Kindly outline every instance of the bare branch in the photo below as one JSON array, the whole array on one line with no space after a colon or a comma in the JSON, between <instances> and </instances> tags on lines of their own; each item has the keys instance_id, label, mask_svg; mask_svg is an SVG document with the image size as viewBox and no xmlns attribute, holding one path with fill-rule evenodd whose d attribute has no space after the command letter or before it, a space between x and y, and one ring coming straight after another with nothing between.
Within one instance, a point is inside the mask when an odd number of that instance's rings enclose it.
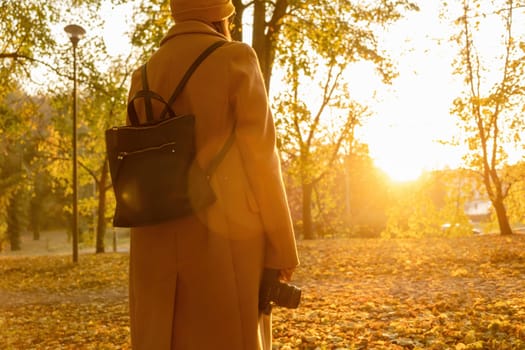
<instances>
[{"instance_id":1,"label":"bare branch","mask_svg":"<svg viewBox=\"0 0 525 350\"><path fill-rule=\"evenodd\" d=\"M50 64L46 62L27 55L14 52L12 53L0 53L0 59L13 59L14 61L23 60L28 61L33 63L37 63L45 66L60 76L65 77L72 79L72 78L65 74L61 72L60 68L55 67Z\"/></svg>"}]
</instances>

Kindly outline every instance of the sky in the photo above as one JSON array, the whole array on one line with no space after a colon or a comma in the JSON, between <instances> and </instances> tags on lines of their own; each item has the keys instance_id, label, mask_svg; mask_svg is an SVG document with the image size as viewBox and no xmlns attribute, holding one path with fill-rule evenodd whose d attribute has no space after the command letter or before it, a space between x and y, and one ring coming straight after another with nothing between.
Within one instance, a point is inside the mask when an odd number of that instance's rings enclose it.
<instances>
[{"instance_id":1,"label":"sky","mask_svg":"<svg viewBox=\"0 0 525 350\"><path fill-rule=\"evenodd\" d=\"M452 61L457 54L457 48L449 42L451 25L438 20L441 1L418 1L421 11L409 13L406 17L391 25L378 37L382 46L397 65L399 76L389 87L382 84L369 63L358 64L349 69L347 78L350 82L350 97L370 107L373 114L358 132L358 138L369 145L370 154L376 165L388 174L393 180L404 181L413 180L420 176L422 172L446 167L456 168L461 165L461 149L444 144L440 141L449 141L460 134L460 130L455 126L455 117L449 114L453 99L459 95L461 85L452 73ZM125 22L133 19L123 14L131 12L126 8L131 7L130 2L117 8L103 7L102 15L109 19L103 30L108 47L113 49L115 53L127 49L122 38L129 25Z\"/></svg>"},{"instance_id":2,"label":"sky","mask_svg":"<svg viewBox=\"0 0 525 350\"><path fill-rule=\"evenodd\" d=\"M384 86L374 74L371 66L355 67L349 79L354 82L352 88L357 99L361 99L370 106L374 114L360 131L360 137L369 145L370 153L376 165L387 173L392 179L401 181L416 179L422 172L446 167L455 168L461 164L461 154L458 149L444 144L439 141L449 141L459 132L449 111L453 100L460 90L460 85L452 73L452 60L457 50L448 42L449 29L437 19L440 2L432 1L425 1L420 4L421 12L412 12L405 18L390 26L381 37L381 43L397 65L399 75L390 86Z\"/></svg>"}]
</instances>

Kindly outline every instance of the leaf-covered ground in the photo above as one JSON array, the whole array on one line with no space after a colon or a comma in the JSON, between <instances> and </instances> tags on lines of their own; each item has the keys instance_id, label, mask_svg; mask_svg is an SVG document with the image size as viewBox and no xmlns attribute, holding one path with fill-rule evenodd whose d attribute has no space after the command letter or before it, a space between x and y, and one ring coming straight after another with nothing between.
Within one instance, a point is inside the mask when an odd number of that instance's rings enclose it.
<instances>
[{"instance_id":1,"label":"leaf-covered ground","mask_svg":"<svg viewBox=\"0 0 525 350\"><path fill-rule=\"evenodd\" d=\"M303 289L303 299L300 308L293 310L274 308L274 349L525 349L525 235L511 237L485 236L451 239L387 240L342 240L300 241L299 246L302 265L295 274L294 283ZM127 298L127 253L98 255L82 254L78 265L72 265L70 256L30 257L0 257L0 349L129 349L129 336Z\"/></svg>"}]
</instances>

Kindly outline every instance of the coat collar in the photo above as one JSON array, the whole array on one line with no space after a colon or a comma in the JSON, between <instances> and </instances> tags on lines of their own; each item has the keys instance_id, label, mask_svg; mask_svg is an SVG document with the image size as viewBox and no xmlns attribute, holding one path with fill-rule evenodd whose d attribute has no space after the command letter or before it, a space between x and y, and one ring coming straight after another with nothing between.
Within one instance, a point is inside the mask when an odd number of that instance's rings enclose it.
<instances>
[{"instance_id":1,"label":"coat collar","mask_svg":"<svg viewBox=\"0 0 525 350\"><path fill-rule=\"evenodd\" d=\"M212 27L204 22L193 20L178 23L171 27L165 37L161 40L160 44L161 46L174 37L179 35L190 34L205 34L215 36L226 41L228 39L223 35L214 30Z\"/></svg>"}]
</instances>

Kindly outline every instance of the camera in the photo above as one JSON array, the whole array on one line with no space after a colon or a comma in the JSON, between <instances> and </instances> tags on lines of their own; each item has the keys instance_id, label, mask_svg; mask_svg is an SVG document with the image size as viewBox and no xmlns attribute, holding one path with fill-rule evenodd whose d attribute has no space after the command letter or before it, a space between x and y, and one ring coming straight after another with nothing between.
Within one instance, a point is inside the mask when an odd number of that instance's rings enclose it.
<instances>
[{"instance_id":1,"label":"camera","mask_svg":"<svg viewBox=\"0 0 525 350\"><path fill-rule=\"evenodd\" d=\"M275 269L265 269L263 273L259 294L259 310L268 315L271 313L273 305L289 308L297 308L299 304L301 296L301 289L293 285L281 282L279 279L280 271Z\"/></svg>"}]
</instances>

